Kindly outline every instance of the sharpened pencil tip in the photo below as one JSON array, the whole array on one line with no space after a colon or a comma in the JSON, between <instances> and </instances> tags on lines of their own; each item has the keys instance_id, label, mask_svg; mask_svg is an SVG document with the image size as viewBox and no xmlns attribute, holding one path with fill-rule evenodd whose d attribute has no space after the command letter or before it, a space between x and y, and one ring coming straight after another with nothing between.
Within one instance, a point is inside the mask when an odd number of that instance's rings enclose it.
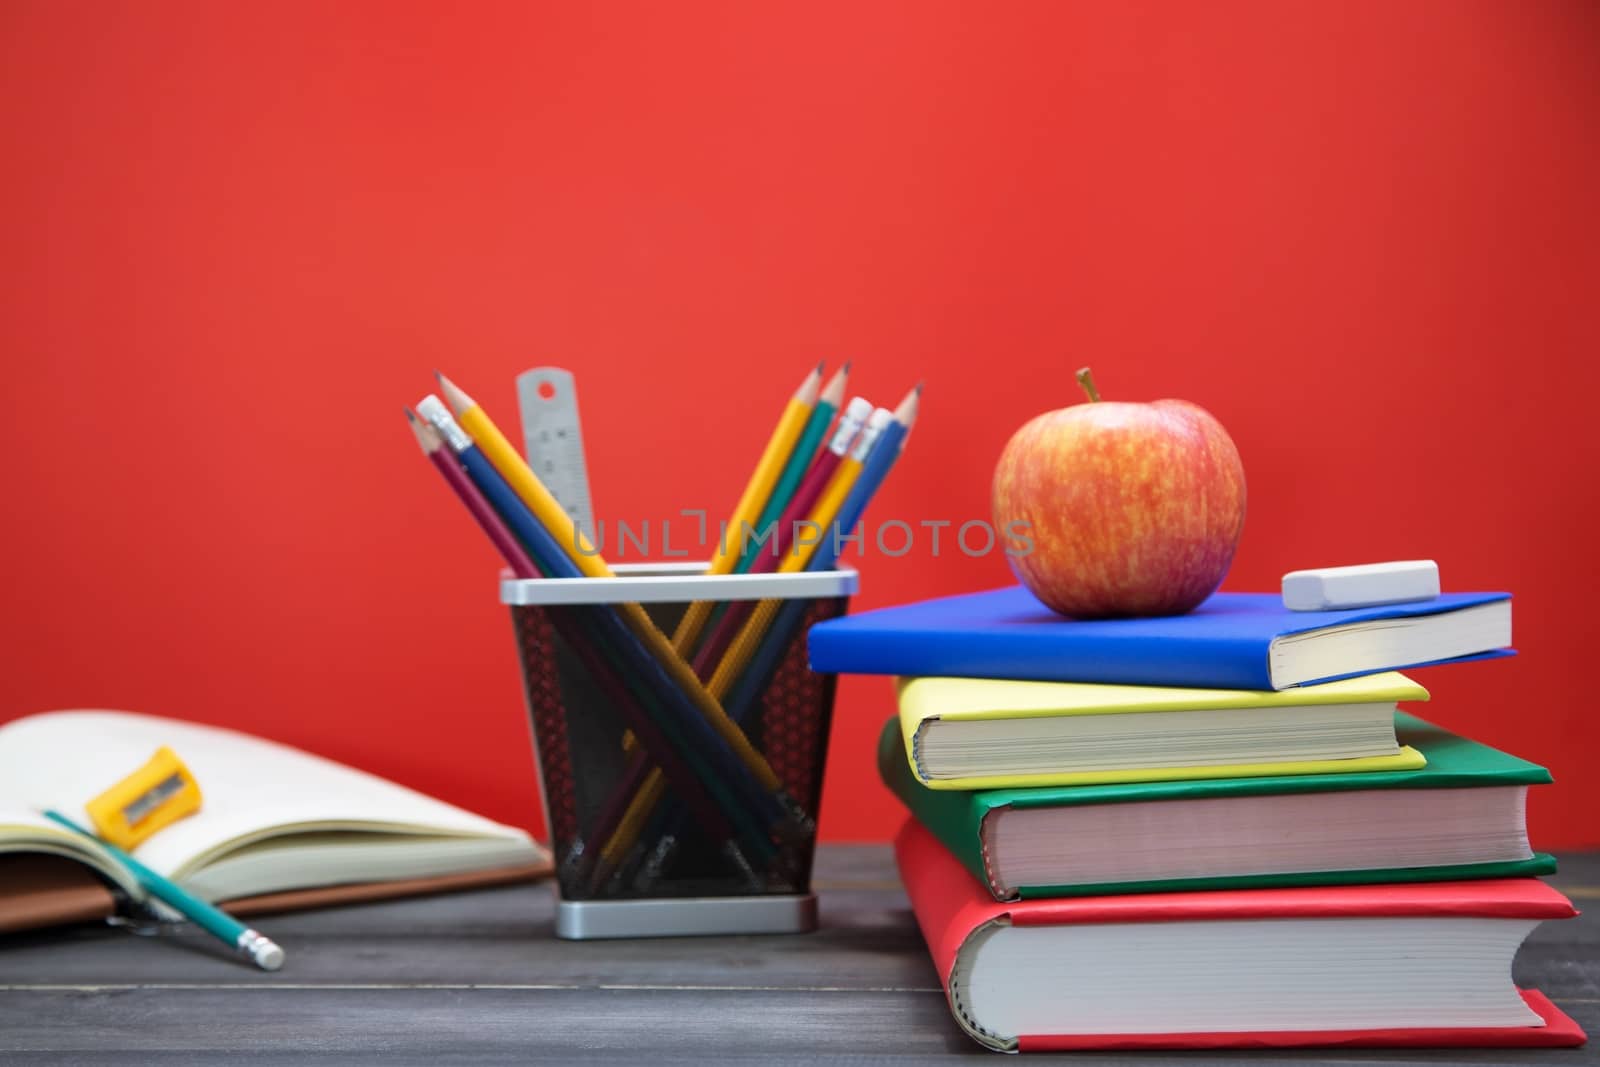
<instances>
[{"instance_id":1,"label":"sharpened pencil tip","mask_svg":"<svg viewBox=\"0 0 1600 1067\"><path fill-rule=\"evenodd\" d=\"M895 416L897 420L909 426L915 421L920 403L920 398L924 383L919 381L905 396L895 411Z\"/></svg>"},{"instance_id":2,"label":"sharpened pencil tip","mask_svg":"<svg viewBox=\"0 0 1600 1067\"><path fill-rule=\"evenodd\" d=\"M848 375L851 371L853 367L853 360L847 360L843 365L841 369L842 373Z\"/></svg>"},{"instance_id":3,"label":"sharpened pencil tip","mask_svg":"<svg viewBox=\"0 0 1600 1067\"><path fill-rule=\"evenodd\" d=\"M793 395L793 399L808 406L815 405L822 387L822 372L826 361L819 361L816 367L809 371L802 382Z\"/></svg>"},{"instance_id":4,"label":"sharpened pencil tip","mask_svg":"<svg viewBox=\"0 0 1600 1067\"><path fill-rule=\"evenodd\" d=\"M413 433L421 450L426 454L430 454L438 448L441 442L437 434L430 424L417 415L408 405L403 408L409 427Z\"/></svg>"},{"instance_id":5,"label":"sharpened pencil tip","mask_svg":"<svg viewBox=\"0 0 1600 1067\"><path fill-rule=\"evenodd\" d=\"M820 397L831 405L834 409L838 409L843 400L852 365L852 361L846 361L830 378Z\"/></svg>"},{"instance_id":6,"label":"sharpened pencil tip","mask_svg":"<svg viewBox=\"0 0 1600 1067\"><path fill-rule=\"evenodd\" d=\"M436 370L435 374L444 400L449 409L458 417L464 416L477 403L446 376Z\"/></svg>"}]
</instances>

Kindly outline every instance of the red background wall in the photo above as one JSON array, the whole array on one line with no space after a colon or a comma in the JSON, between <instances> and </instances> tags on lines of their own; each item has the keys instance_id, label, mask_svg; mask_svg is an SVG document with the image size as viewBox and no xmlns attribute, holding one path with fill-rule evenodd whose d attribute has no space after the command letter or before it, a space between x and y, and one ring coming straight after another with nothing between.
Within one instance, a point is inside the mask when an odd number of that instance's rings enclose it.
<instances>
[{"instance_id":1,"label":"red background wall","mask_svg":"<svg viewBox=\"0 0 1600 1067\"><path fill-rule=\"evenodd\" d=\"M1600 727L1579 683L1592 672L1593 543L1600 161L1600 6L1580 3L645 5L641 6L10 2L0 7L0 347L6 366L1 719L58 706L117 706L233 725L319 750L514 822L539 819L509 628L494 596L495 559L419 457L398 415L442 365L513 423L512 375L544 361L579 373L598 513L635 519L729 509L785 395L809 361L854 357L860 387L881 403L926 378L925 420L875 511L877 519L985 518L989 471L1009 432L1038 411L1077 400L1071 370L1088 361L1111 398L1188 397L1215 412L1237 439L1250 477L1250 516L1230 588L1272 588L1285 569L1387 558L1437 557L1448 588L1516 591L1518 660L1425 672L1435 719L1551 765L1560 783L1535 799L1534 830L1544 846L1600 845L1592 762ZM890 704L881 679L844 681L822 820L828 838L884 838L898 817L871 769L872 739ZM916 554L864 560L863 607L1002 583L1003 562Z\"/></svg>"}]
</instances>

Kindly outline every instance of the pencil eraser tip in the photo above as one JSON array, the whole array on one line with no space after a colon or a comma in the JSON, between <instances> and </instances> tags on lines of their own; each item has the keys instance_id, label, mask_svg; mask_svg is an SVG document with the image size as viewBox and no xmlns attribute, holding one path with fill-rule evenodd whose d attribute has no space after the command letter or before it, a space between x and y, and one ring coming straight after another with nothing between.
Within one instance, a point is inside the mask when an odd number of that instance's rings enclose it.
<instances>
[{"instance_id":1,"label":"pencil eraser tip","mask_svg":"<svg viewBox=\"0 0 1600 1067\"><path fill-rule=\"evenodd\" d=\"M264 941L254 949L254 960L263 970L275 971L281 968L285 960L285 954L279 946L270 941Z\"/></svg>"}]
</instances>

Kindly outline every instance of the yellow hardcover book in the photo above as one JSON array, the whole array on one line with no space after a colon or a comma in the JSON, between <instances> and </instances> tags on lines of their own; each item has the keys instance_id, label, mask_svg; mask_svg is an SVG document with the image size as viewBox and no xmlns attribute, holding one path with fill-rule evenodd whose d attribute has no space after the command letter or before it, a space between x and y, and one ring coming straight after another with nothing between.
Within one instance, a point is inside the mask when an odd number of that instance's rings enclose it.
<instances>
[{"instance_id":1,"label":"yellow hardcover book","mask_svg":"<svg viewBox=\"0 0 1600 1067\"><path fill-rule=\"evenodd\" d=\"M900 721L908 760L917 779L930 788L957 790L1420 769L1425 757L1396 740L1392 716L1399 701L1427 701L1428 691L1402 674L1387 672L1284 691L1197 689L935 677L897 679Z\"/></svg>"}]
</instances>

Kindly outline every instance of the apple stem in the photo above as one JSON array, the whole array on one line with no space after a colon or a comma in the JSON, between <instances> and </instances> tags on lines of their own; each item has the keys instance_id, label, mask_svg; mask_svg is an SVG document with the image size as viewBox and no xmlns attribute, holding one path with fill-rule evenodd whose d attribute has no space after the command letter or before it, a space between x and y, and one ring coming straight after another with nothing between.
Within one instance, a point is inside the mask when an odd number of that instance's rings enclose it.
<instances>
[{"instance_id":1,"label":"apple stem","mask_svg":"<svg viewBox=\"0 0 1600 1067\"><path fill-rule=\"evenodd\" d=\"M1076 379L1087 395L1091 402L1098 402L1102 399L1093 380L1090 368L1084 367L1076 371Z\"/></svg>"}]
</instances>

